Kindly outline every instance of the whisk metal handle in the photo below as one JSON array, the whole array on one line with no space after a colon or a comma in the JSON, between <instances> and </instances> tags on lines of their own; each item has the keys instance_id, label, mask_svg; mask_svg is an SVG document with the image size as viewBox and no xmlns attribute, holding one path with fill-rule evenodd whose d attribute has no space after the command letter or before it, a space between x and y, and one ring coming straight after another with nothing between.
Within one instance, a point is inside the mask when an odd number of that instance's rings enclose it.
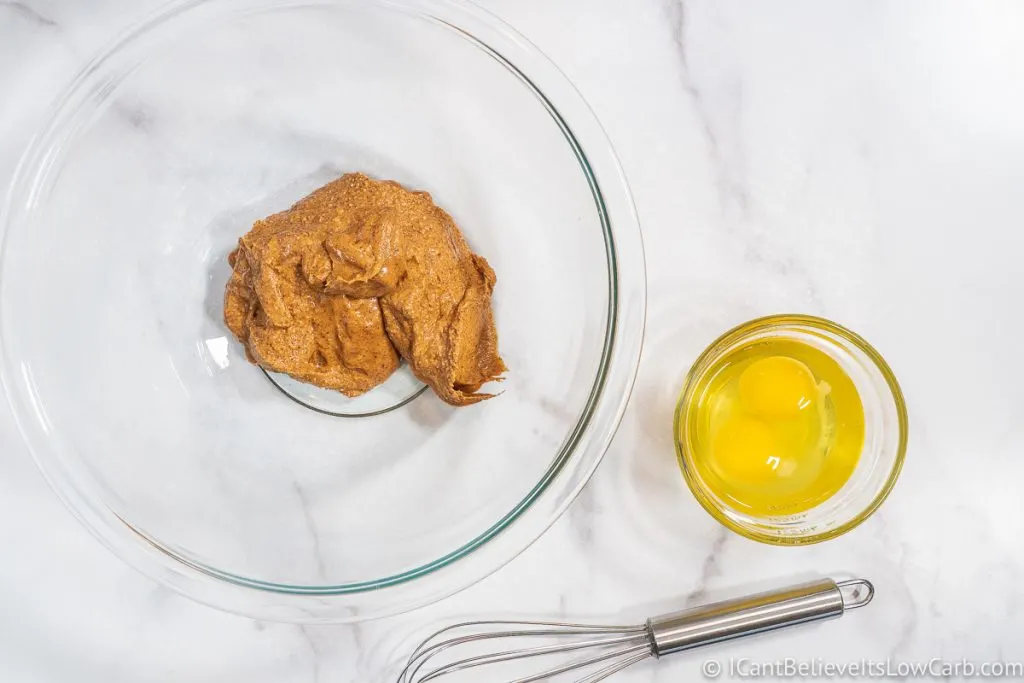
<instances>
[{"instance_id":1,"label":"whisk metal handle","mask_svg":"<svg viewBox=\"0 0 1024 683\"><path fill-rule=\"evenodd\" d=\"M830 579L821 579L782 589L690 609L649 619L646 623L654 655L658 657L675 652L795 625L842 616L845 610L863 606L872 600L874 590L869 581L858 579L838 583Z\"/></svg>"}]
</instances>

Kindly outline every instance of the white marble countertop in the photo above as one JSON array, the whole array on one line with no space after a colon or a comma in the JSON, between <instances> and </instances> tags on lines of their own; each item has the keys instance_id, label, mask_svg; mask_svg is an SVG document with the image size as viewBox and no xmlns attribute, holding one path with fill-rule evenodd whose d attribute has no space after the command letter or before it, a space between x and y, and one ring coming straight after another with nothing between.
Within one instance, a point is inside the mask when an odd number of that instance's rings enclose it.
<instances>
[{"instance_id":1,"label":"white marble countertop","mask_svg":"<svg viewBox=\"0 0 1024 683\"><path fill-rule=\"evenodd\" d=\"M37 471L5 407L0 412L0 673L1 681L300 683L391 680L408 632L441 619L513 609L538 615L636 613L812 573L865 575L878 585L876 603L839 621L639 665L615 681L698 680L706 657L859 661L1024 661L1024 516L1018 484L1024 480L1024 368L1020 257L1024 249L1024 4L1013 2L706 2L695 0L489 0L486 5L537 43L576 83L607 129L630 180L644 229L650 295L645 350L629 412L599 473L567 514L535 545L500 572L451 599L409 615L355 626L305 627L253 621L205 608L152 583L105 551L66 512ZM780 310L823 314L861 332L887 356L907 394L912 428L906 469L890 500L869 522L838 540L803 549L768 548L726 532L699 509L678 477L654 463L673 458L669 417L682 375L698 350L729 325ZM4 0L0 4L0 184L6 186L19 153L55 94L98 48L157 2Z\"/></svg>"}]
</instances>

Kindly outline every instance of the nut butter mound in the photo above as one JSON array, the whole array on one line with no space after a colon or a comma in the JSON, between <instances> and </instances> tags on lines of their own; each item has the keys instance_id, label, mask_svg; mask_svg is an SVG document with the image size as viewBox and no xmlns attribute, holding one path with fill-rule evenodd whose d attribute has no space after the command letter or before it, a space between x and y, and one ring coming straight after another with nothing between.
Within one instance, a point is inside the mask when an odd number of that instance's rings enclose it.
<instances>
[{"instance_id":1,"label":"nut butter mound","mask_svg":"<svg viewBox=\"0 0 1024 683\"><path fill-rule=\"evenodd\" d=\"M229 257L233 272L226 288L224 309L225 321L232 332L244 345L249 359L270 371L285 373L299 380L341 392L350 397L358 396L383 382L399 366L399 358L385 332L379 302L375 299L358 299L326 293L315 271L317 260L324 262L321 231L292 221L287 211L257 222L252 231L241 239L238 247Z\"/></svg>"},{"instance_id":2,"label":"nut butter mound","mask_svg":"<svg viewBox=\"0 0 1024 683\"><path fill-rule=\"evenodd\" d=\"M479 391L483 384L500 378L506 369L499 356L490 296L497 278L485 259L472 253L451 217L433 203L428 193L410 191L395 182L373 180L362 174L348 174L311 193L288 210L257 222L230 258L234 272L225 293L225 321L246 348L250 359L266 368L355 397L383 381L398 365L397 353L408 362L415 375L432 387L439 397L455 406L472 404L493 396Z\"/></svg>"}]
</instances>

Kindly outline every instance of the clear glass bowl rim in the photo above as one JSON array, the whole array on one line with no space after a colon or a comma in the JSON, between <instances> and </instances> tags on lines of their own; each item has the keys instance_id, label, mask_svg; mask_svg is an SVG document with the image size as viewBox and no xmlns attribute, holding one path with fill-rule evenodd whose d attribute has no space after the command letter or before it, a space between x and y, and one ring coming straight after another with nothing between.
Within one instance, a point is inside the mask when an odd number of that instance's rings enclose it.
<instances>
[{"instance_id":1,"label":"clear glass bowl rim","mask_svg":"<svg viewBox=\"0 0 1024 683\"><path fill-rule=\"evenodd\" d=\"M161 544L93 498L80 466L52 454L46 443L44 420L21 385L16 361L7 354L4 337L8 332L0 310L0 379L20 432L42 473L71 512L98 539L124 561L163 584L204 604L252 617L295 622L352 622L395 614L428 604L465 588L500 568L541 536L578 495L599 464L622 418L637 372L645 322L646 279L640 227L628 183L603 128L575 86L535 45L495 16L466 0L372 0L373 4L446 25L511 71L539 100L562 131L590 184L605 235L609 274L609 312L601 366L583 416L543 477L525 499L487 531L457 550L421 567L376 581L338 586L284 586L234 576L194 562ZM7 237L14 229L23 229L45 196L60 159L60 149L74 134L68 127L76 112L88 103L105 66L126 51L136 49L152 33L191 20L201 11L223 16L273 9L354 4L351 0L287 0L249 4L243 8L236 0L177 0L119 35L78 74L54 103L44 125L29 144L16 169L0 219L0 268L7 255Z\"/></svg>"}]
</instances>

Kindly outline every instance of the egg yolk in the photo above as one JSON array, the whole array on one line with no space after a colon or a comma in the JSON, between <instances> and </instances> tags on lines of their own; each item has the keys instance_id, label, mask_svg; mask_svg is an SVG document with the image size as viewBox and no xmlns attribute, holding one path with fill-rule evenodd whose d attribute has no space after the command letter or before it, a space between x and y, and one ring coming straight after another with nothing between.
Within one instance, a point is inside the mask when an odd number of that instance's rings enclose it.
<instances>
[{"instance_id":1,"label":"egg yolk","mask_svg":"<svg viewBox=\"0 0 1024 683\"><path fill-rule=\"evenodd\" d=\"M795 359L783 356L771 356L753 362L739 377L739 395L740 401L745 410L754 415L767 418L792 418L812 406L816 399L818 391L814 376L807 366Z\"/></svg>"},{"instance_id":2,"label":"egg yolk","mask_svg":"<svg viewBox=\"0 0 1024 683\"><path fill-rule=\"evenodd\" d=\"M806 486L819 475L823 464L822 453L813 448L813 434L806 425L794 424L782 427L776 423L741 414L729 418L719 426L712 443L713 457L711 463L717 475L739 489L749 491L773 491L778 494L789 494Z\"/></svg>"},{"instance_id":3,"label":"egg yolk","mask_svg":"<svg viewBox=\"0 0 1024 683\"><path fill-rule=\"evenodd\" d=\"M730 419L719 427L713 441L713 450L715 454L714 465L721 477L747 486L769 483L777 477L777 470L780 464L778 440L773 430L762 421L744 416L739 416Z\"/></svg>"}]
</instances>

